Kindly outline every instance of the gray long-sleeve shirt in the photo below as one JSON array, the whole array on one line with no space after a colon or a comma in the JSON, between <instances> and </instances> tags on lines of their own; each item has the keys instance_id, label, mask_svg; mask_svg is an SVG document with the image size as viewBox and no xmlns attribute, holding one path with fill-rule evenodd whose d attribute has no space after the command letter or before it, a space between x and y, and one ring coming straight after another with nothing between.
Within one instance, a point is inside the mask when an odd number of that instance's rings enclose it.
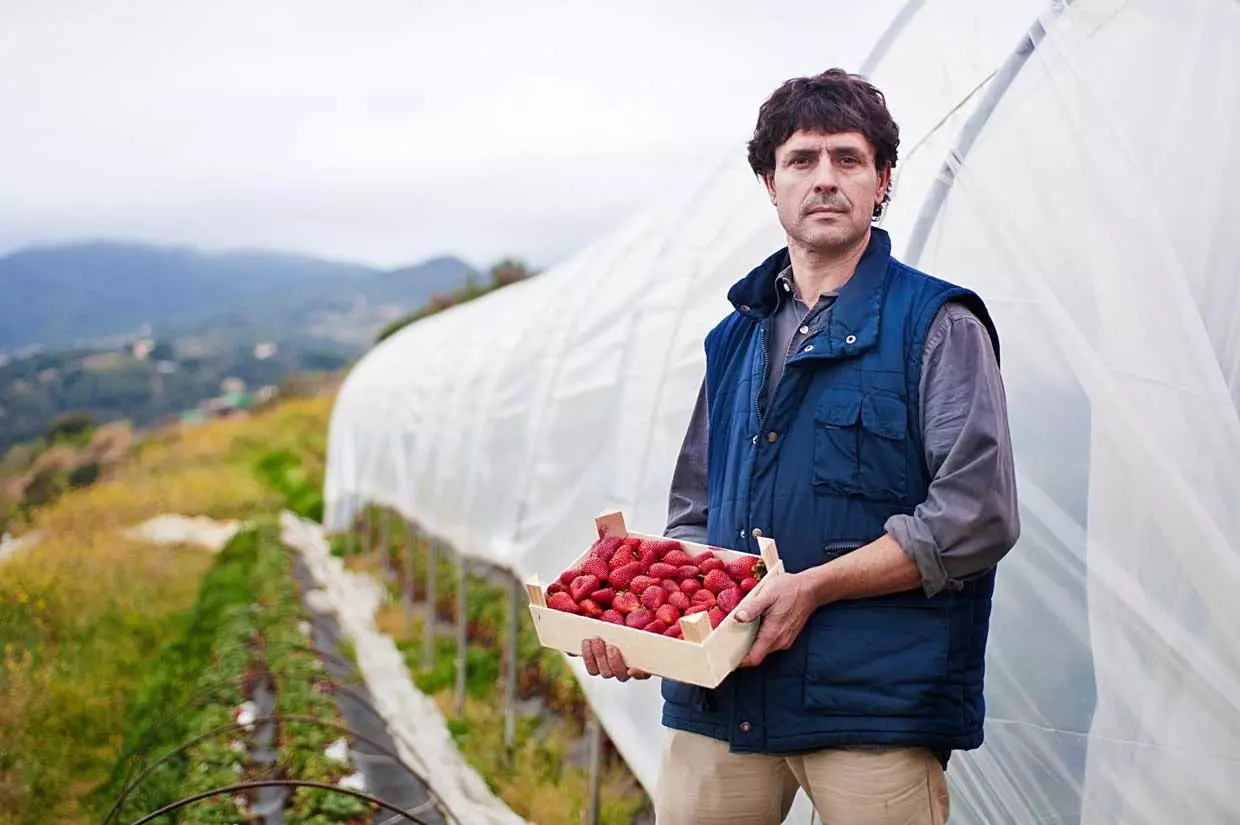
<instances>
[{"instance_id":1,"label":"gray long-sleeve shirt","mask_svg":"<svg viewBox=\"0 0 1240 825\"><path fill-rule=\"evenodd\" d=\"M911 515L895 515L886 522L885 529L918 568L928 597L992 568L1014 544L1019 534L1019 517L1004 388L987 330L976 316L961 304L949 303L940 310L932 324L923 353L920 383L921 421L926 460L932 479L927 498ZM708 512L707 451L710 415L703 381L672 477L666 536L705 543ZM789 353L820 328L837 294L823 294L811 310L798 296L788 268L779 277L781 299L775 315L770 343L768 388L776 385Z\"/></svg>"}]
</instances>

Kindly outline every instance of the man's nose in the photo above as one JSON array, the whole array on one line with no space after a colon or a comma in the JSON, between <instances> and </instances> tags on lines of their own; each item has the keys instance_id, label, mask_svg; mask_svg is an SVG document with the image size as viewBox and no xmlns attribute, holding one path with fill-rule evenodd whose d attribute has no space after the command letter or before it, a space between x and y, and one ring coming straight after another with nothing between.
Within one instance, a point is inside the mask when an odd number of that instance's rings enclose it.
<instances>
[{"instance_id":1,"label":"man's nose","mask_svg":"<svg viewBox=\"0 0 1240 825\"><path fill-rule=\"evenodd\" d=\"M816 166L813 182L814 191L819 192L832 192L838 189L838 182L836 178L833 164L829 156L824 156Z\"/></svg>"}]
</instances>

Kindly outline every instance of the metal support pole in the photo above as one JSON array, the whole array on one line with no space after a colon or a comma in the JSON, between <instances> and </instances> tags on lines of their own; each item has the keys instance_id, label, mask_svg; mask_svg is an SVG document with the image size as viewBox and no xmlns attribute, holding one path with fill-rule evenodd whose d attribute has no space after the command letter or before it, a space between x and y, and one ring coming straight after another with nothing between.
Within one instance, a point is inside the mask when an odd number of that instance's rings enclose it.
<instances>
[{"instance_id":1,"label":"metal support pole","mask_svg":"<svg viewBox=\"0 0 1240 825\"><path fill-rule=\"evenodd\" d=\"M390 513L385 507L380 513L379 519L380 525L380 550L382 571L385 581L391 581L392 577L391 552L391 534Z\"/></svg>"},{"instance_id":2,"label":"metal support pole","mask_svg":"<svg viewBox=\"0 0 1240 825\"><path fill-rule=\"evenodd\" d=\"M436 638L436 626L438 621L437 604L437 574L438 560L437 543L433 540L428 538L426 542L427 552L427 589L422 662L424 668L429 669L434 665Z\"/></svg>"},{"instance_id":3,"label":"metal support pole","mask_svg":"<svg viewBox=\"0 0 1240 825\"><path fill-rule=\"evenodd\" d=\"M467 635L467 593L468 563L464 556L457 552L458 568L457 645L456 672L455 701L455 712L457 716L462 716L465 698Z\"/></svg>"},{"instance_id":4,"label":"metal support pole","mask_svg":"<svg viewBox=\"0 0 1240 825\"><path fill-rule=\"evenodd\" d=\"M517 691L519 610L521 601L524 597L523 589L519 581L514 576L510 583L507 647L508 657L507 663L504 732L504 741L507 752L510 758L515 750L515 732Z\"/></svg>"},{"instance_id":5,"label":"metal support pole","mask_svg":"<svg viewBox=\"0 0 1240 825\"><path fill-rule=\"evenodd\" d=\"M602 759L602 728L596 716L591 712L587 723L589 770L588 812L587 819L588 825L598 825L600 813L600 798Z\"/></svg>"},{"instance_id":6,"label":"metal support pole","mask_svg":"<svg viewBox=\"0 0 1240 825\"><path fill-rule=\"evenodd\" d=\"M414 525L405 521L405 543L403 557L403 567L404 571L402 593L405 624L404 635L408 638L412 632L412 621L414 586L414 556L416 540Z\"/></svg>"}]
</instances>

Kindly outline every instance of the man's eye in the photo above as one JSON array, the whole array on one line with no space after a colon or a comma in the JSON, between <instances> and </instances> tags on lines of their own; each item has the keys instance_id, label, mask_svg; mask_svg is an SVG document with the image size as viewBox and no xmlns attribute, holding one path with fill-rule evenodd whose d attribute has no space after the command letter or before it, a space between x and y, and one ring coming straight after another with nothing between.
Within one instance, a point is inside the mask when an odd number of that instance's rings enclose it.
<instances>
[{"instance_id":1,"label":"man's eye","mask_svg":"<svg viewBox=\"0 0 1240 825\"><path fill-rule=\"evenodd\" d=\"M853 166L858 162L856 158L852 156L844 156L840 158L840 163L845 166Z\"/></svg>"},{"instance_id":2,"label":"man's eye","mask_svg":"<svg viewBox=\"0 0 1240 825\"><path fill-rule=\"evenodd\" d=\"M794 159L790 162L795 166L806 166L809 162L809 158L799 157Z\"/></svg>"}]
</instances>

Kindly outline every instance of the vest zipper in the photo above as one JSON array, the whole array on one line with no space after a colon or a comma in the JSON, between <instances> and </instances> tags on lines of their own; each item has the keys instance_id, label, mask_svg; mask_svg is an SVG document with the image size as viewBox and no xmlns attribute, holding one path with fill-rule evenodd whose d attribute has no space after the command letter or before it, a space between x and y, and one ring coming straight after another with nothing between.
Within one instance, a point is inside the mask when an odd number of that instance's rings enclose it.
<instances>
[{"instance_id":1,"label":"vest zipper","mask_svg":"<svg viewBox=\"0 0 1240 825\"><path fill-rule=\"evenodd\" d=\"M763 319L760 323L760 364L761 380L758 392L754 400L755 412L758 423L758 430L760 435L765 413L762 402L768 378L768 350L767 335L768 329L767 320Z\"/></svg>"}]
</instances>

